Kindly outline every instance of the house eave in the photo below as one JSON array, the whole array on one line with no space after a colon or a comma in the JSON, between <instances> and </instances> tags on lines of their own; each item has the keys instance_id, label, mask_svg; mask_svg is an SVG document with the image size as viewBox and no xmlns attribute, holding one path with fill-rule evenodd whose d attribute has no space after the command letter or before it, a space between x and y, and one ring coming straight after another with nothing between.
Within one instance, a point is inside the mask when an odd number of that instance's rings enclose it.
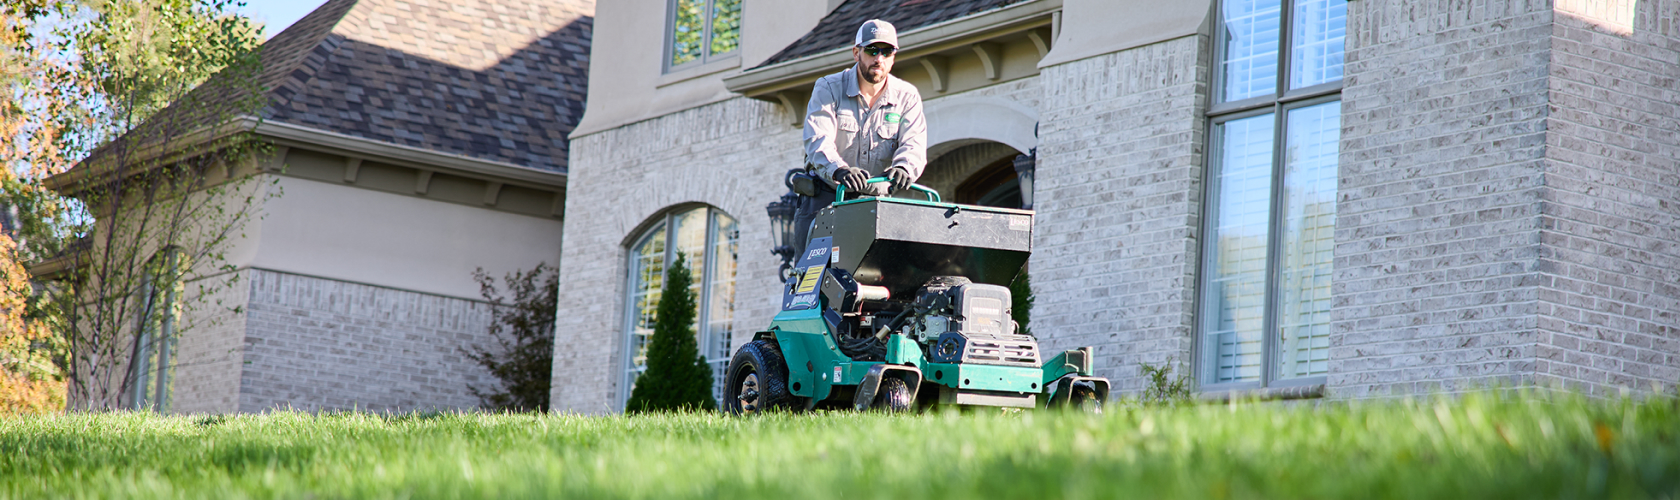
<instances>
[{"instance_id":1,"label":"house eave","mask_svg":"<svg viewBox=\"0 0 1680 500\"><path fill-rule=\"evenodd\" d=\"M513 164L380 141L282 122L264 121L252 129L256 134L274 141L276 145L315 150L350 157L419 166L440 172L472 178L505 181L553 190L564 190L567 178L567 173L532 168Z\"/></svg>"},{"instance_id":2,"label":"house eave","mask_svg":"<svg viewBox=\"0 0 1680 500\"><path fill-rule=\"evenodd\" d=\"M1017 33L1051 24L1053 14L1062 9L1062 0L1036 0L914 29L900 34L900 44L906 48L898 58L900 64L927 55L1001 36ZM752 98L775 101L777 93L785 90L808 91L808 87L819 78L839 70L852 63L850 47L841 47L826 52L752 69L724 79L725 86L729 91Z\"/></svg>"},{"instance_id":3,"label":"house eave","mask_svg":"<svg viewBox=\"0 0 1680 500\"><path fill-rule=\"evenodd\" d=\"M145 162L150 169L169 163L175 158L184 158L198 153L207 144L243 132L250 132L284 146L300 147L370 159L392 161L425 166L429 169L476 178L507 181L557 191L564 190L567 174L485 159L368 139L295 124L260 119L253 116L243 116L221 125L197 130L167 144L145 146L134 154L135 162ZM45 183L48 188L65 195L74 195L75 190L88 189L91 172L109 172L99 166L113 161L107 156L48 178ZM144 168L125 173L129 176L144 173ZM115 179L102 179L92 184L101 184ZM115 174L105 173L106 178Z\"/></svg>"}]
</instances>

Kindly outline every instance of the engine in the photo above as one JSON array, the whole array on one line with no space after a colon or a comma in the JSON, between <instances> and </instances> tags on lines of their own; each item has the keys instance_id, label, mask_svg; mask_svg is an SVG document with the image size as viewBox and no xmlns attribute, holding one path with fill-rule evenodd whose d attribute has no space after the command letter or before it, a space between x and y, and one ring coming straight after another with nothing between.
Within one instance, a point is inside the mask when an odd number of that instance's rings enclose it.
<instances>
[{"instance_id":1,"label":"engine","mask_svg":"<svg viewBox=\"0 0 1680 500\"><path fill-rule=\"evenodd\" d=\"M931 280L918 291L915 301L916 318L907 326L911 337L922 343L929 360L940 363L962 363L1038 367L1041 363L1037 342L1032 336L1018 334L1017 325L1011 318L1011 294L1007 287L973 283L968 278L941 276Z\"/></svg>"}]
</instances>

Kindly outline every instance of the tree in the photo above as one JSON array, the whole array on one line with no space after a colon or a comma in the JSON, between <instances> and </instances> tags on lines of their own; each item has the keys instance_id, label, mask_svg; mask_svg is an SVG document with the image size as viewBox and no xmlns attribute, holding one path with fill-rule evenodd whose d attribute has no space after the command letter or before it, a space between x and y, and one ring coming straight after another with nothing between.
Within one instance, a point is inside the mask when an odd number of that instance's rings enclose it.
<instances>
[{"instance_id":1,"label":"tree","mask_svg":"<svg viewBox=\"0 0 1680 500\"><path fill-rule=\"evenodd\" d=\"M481 293L490 304L492 321L487 331L496 342L496 349L476 345L461 349L463 353L488 371L500 381L500 388L482 388L469 385L469 391L480 400L483 408L505 411L548 411L551 385L554 331L558 282L556 268L540 264L530 271L509 273L504 278L506 293L497 289L496 280L479 268L473 275L481 287Z\"/></svg>"},{"instance_id":2,"label":"tree","mask_svg":"<svg viewBox=\"0 0 1680 500\"><path fill-rule=\"evenodd\" d=\"M3 11L19 25L17 41L4 50L27 60L6 86L0 160L8 167L1 201L18 210L17 247L0 258L14 263L35 262L39 310L51 314L42 323L55 325L72 408L89 409L124 407L166 409L174 344L189 332L224 321L242 311L219 298L241 275L226 263L225 252L260 207L257 201L274 194L271 183L261 183L256 161L270 149L237 126L267 103L258 80L261 66L255 25L234 11L241 4L230 0L33 0L31 5Z\"/></svg>"},{"instance_id":3,"label":"tree","mask_svg":"<svg viewBox=\"0 0 1680 500\"><path fill-rule=\"evenodd\" d=\"M697 309L694 293L691 289L692 278L682 253L678 252L677 258L667 270L655 316L655 328L647 350L647 370L637 379L631 396L627 404L627 413L685 410L712 410L717 407L711 391L713 376L710 366L700 354L694 328Z\"/></svg>"}]
</instances>

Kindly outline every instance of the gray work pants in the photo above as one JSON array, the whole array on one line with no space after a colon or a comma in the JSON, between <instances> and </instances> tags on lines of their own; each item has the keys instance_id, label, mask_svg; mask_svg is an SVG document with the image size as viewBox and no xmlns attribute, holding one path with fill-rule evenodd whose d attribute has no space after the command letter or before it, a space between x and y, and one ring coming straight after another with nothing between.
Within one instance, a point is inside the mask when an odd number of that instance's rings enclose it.
<instances>
[{"instance_id":1,"label":"gray work pants","mask_svg":"<svg viewBox=\"0 0 1680 500\"><path fill-rule=\"evenodd\" d=\"M819 190L816 197L799 197L799 204L796 210L795 231L796 252L795 262L799 261L797 257L807 250L811 227L814 219L821 210L833 204L835 200L836 193L831 190Z\"/></svg>"}]
</instances>

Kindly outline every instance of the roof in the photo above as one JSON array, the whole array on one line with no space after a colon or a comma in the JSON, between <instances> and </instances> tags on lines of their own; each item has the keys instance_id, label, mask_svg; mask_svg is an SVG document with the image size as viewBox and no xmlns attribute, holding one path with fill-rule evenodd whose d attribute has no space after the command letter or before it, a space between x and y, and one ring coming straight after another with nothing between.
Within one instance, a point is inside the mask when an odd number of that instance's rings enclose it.
<instances>
[{"instance_id":1,"label":"roof","mask_svg":"<svg viewBox=\"0 0 1680 500\"><path fill-rule=\"evenodd\" d=\"M565 171L568 135L583 114L586 94L589 45L592 33L593 0L474 0L445 2L406 2L398 0L332 0L269 41L276 46L276 59L289 62L264 72L283 72L284 80L273 82L270 103L262 116L267 120L318 128L343 134L547 170Z\"/></svg>"},{"instance_id":2,"label":"roof","mask_svg":"<svg viewBox=\"0 0 1680 500\"><path fill-rule=\"evenodd\" d=\"M762 63L758 67L768 66L851 45L857 28L866 20L881 19L891 22L901 35L907 31L1032 0L847 0L831 12L811 31Z\"/></svg>"},{"instance_id":3,"label":"roof","mask_svg":"<svg viewBox=\"0 0 1680 500\"><path fill-rule=\"evenodd\" d=\"M257 88L265 90L262 119L373 140L562 173L567 161L567 136L584 113L594 0L464 0L445 2L414 2L399 0L330 0L263 44ZM210 125L185 106L171 106L130 134L135 137L157 136L155 129L189 130ZM230 94L214 77L194 91L201 102L227 99Z\"/></svg>"}]
</instances>

